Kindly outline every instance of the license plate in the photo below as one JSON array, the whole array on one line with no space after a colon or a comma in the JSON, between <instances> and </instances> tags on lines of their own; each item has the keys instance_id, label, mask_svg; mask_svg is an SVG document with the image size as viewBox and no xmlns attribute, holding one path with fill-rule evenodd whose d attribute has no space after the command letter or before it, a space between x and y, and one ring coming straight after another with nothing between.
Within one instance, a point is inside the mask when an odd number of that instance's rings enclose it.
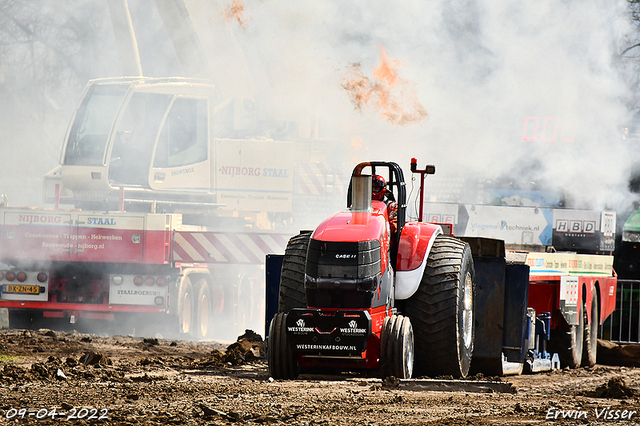
<instances>
[{"instance_id":1,"label":"license plate","mask_svg":"<svg viewBox=\"0 0 640 426\"><path fill-rule=\"evenodd\" d=\"M37 295L41 292L39 286L35 285L22 285L4 284L3 287L3 293L22 294L28 294Z\"/></svg>"}]
</instances>

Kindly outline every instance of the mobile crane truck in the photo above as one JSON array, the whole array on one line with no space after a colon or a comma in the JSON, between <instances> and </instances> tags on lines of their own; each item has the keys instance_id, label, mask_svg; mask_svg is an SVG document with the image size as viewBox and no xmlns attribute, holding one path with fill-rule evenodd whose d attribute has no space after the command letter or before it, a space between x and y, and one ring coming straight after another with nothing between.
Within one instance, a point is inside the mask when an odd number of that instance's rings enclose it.
<instances>
[{"instance_id":1,"label":"mobile crane truck","mask_svg":"<svg viewBox=\"0 0 640 426\"><path fill-rule=\"evenodd\" d=\"M216 86L206 79L124 77L92 80L87 85L68 128L59 166L44 178L44 200L54 208L10 207L4 202L0 209L0 308L8 308L10 328L52 327L55 322L75 323L106 322L134 327L137 333L175 334L188 338L234 339L246 329L263 327L264 257L266 253L283 250L292 233L288 229L293 219L314 208L319 212L343 191L338 175L325 165L323 154L331 150L331 141L280 131L276 140L268 136L276 124L259 121L257 105L249 98L223 98Z\"/></svg>"},{"instance_id":2,"label":"mobile crane truck","mask_svg":"<svg viewBox=\"0 0 640 426\"><path fill-rule=\"evenodd\" d=\"M342 370L377 370L382 377L410 378L415 375L466 377L470 372L503 375L595 364L597 326L615 309L616 276L612 270L612 256L591 256L572 253L540 253L507 251L503 240L475 236L463 238L454 238L452 223L426 223L422 221L425 175L436 173L433 165L419 171L416 159L411 160L411 171L421 175L419 216L416 222L406 221L407 199L402 169L393 162L367 162L358 164L353 171L347 198L347 209L330 216L313 231L304 231L290 240L284 254L267 256L267 282L268 354L270 375L278 379L294 379L302 372L319 367ZM372 176L385 175L395 204L372 199Z\"/></svg>"}]
</instances>

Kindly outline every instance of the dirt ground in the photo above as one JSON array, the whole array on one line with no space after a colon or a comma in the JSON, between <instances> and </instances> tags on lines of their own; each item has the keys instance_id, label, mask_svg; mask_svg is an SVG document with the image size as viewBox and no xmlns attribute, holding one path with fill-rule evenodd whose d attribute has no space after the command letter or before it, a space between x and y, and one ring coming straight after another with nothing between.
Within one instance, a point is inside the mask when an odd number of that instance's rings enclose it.
<instances>
[{"instance_id":1,"label":"dirt ground","mask_svg":"<svg viewBox=\"0 0 640 426\"><path fill-rule=\"evenodd\" d=\"M269 377L261 336L248 332L233 344L182 341L124 336L104 336L43 330L0 330L0 424L91 424L189 424L375 425L602 424L620 423L640 425L640 368L606 366L533 375L505 377L497 379L510 384L515 392L477 392L475 388L461 391L427 391L411 383L387 381L365 375L303 376L294 381L275 381Z\"/></svg>"}]
</instances>

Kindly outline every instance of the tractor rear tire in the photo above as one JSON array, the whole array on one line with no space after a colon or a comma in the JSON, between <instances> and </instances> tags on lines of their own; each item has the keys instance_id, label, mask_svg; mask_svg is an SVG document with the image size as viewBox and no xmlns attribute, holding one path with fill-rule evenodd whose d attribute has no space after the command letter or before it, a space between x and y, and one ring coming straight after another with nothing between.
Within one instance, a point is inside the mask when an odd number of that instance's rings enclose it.
<instances>
[{"instance_id":1,"label":"tractor rear tire","mask_svg":"<svg viewBox=\"0 0 640 426\"><path fill-rule=\"evenodd\" d=\"M286 313L278 313L273 318L270 325L268 344L268 363L270 376L276 379L294 379L298 377L300 369L295 356L291 348L286 331Z\"/></svg>"},{"instance_id":2,"label":"tractor rear tire","mask_svg":"<svg viewBox=\"0 0 640 426\"><path fill-rule=\"evenodd\" d=\"M385 318L382 330L381 339L380 366L380 374L383 379L392 376L401 379L408 379L412 377L414 358L414 338L412 326L409 318L401 315L395 315Z\"/></svg>"},{"instance_id":3,"label":"tractor rear tire","mask_svg":"<svg viewBox=\"0 0 640 426\"><path fill-rule=\"evenodd\" d=\"M416 376L436 376L449 375L455 378L465 377L469 371L474 344L475 330L474 320L475 282L475 272L472 255L469 245L451 236L438 235L429 254L421 282L415 294L405 301L405 314L410 318L416 338L415 343L415 359L414 372Z\"/></svg>"},{"instance_id":4,"label":"tractor rear tire","mask_svg":"<svg viewBox=\"0 0 640 426\"><path fill-rule=\"evenodd\" d=\"M597 352L597 340L599 321L599 299L596 291L594 290L592 295L591 314L591 321L589 325L586 315L584 315L585 319L584 324L584 336L583 345L582 366L588 367L592 367L596 364Z\"/></svg>"},{"instance_id":5,"label":"tractor rear tire","mask_svg":"<svg viewBox=\"0 0 640 426\"><path fill-rule=\"evenodd\" d=\"M568 367L572 369L580 368L581 364L583 351L584 335L583 304L581 301L579 304L578 319L579 317L578 325L570 325L563 328L558 328L551 331L550 352L557 352L560 360L561 368Z\"/></svg>"},{"instance_id":6,"label":"tractor rear tire","mask_svg":"<svg viewBox=\"0 0 640 426\"><path fill-rule=\"evenodd\" d=\"M294 308L302 308L306 307L306 295L304 285L305 269L307 253L311 235L311 231L304 231L289 240L285 252L282 266L279 293L279 312L288 312Z\"/></svg>"}]
</instances>

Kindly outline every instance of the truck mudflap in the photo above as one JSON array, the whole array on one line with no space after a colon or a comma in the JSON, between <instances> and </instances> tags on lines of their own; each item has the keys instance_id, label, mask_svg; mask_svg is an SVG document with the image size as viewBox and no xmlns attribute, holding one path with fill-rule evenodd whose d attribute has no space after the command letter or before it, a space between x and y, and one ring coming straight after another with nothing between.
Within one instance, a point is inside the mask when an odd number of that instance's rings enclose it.
<instances>
[{"instance_id":1,"label":"truck mudflap","mask_svg":"<svg viewBox=\"0 0 640 426\"><path fill-rule=\"evenodd\" d=\"M323 357L360 357L367 347L367 343L372 329L372 320L368 311L325 311L310 309L292 309L288 314L286 320L286 330L294 352L304 355Z\"/></svg>"}]
</instances>

